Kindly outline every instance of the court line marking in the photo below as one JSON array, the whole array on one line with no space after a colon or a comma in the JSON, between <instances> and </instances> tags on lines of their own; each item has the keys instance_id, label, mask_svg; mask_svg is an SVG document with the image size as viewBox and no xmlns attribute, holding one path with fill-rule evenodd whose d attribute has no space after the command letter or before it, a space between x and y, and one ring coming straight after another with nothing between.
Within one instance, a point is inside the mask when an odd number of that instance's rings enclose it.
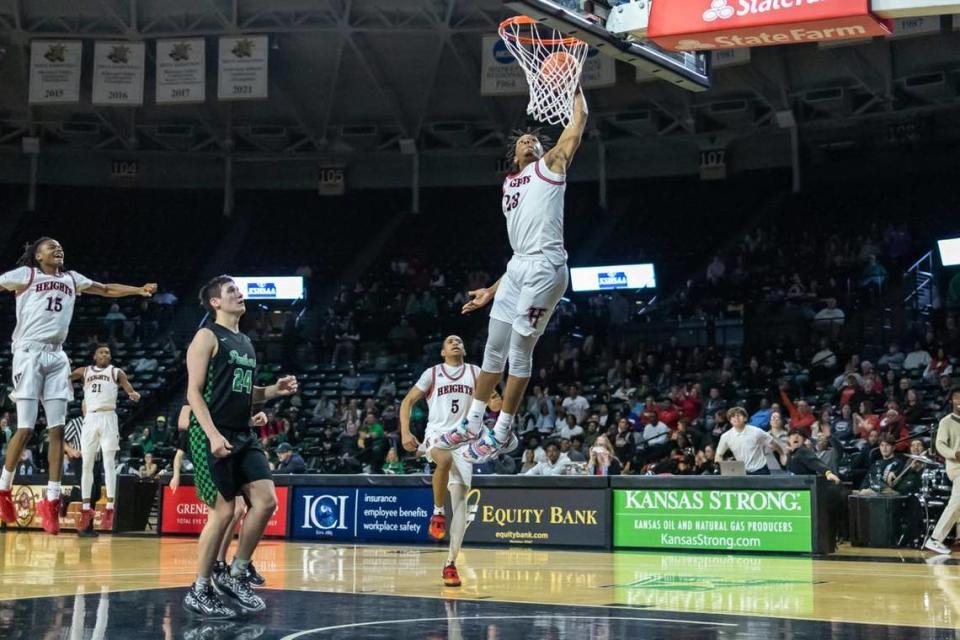
<instances>
[{"instance_id":1,"label":"court line marking","mask_svg":"<svg viewBox=\"0 0 960 640\"><path fill-rule=\"evenodd\" d=\"M281 640L295 640L306 635L346 629L374 626L422 622L432 622L458 620L462 621L485 620L503 620L503 616L494 616L462 616L371 621L330 626L301 631L282 637ZM624 616L614 617L582 616L558 615L512 615L509 619L541 619L546 617L564 619L597 621L602 620L628 620L644 622L664 622L674 624L691 624L703 626L738 627L738 624L728 623L686 620L663 618L628 617Z\"/></svg>"}]
</instances>

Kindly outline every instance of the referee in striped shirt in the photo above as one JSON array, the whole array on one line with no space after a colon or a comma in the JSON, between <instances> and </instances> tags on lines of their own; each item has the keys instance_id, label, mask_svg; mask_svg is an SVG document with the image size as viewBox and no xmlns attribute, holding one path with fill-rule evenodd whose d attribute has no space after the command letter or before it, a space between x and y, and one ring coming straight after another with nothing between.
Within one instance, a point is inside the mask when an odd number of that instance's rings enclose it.
<instances>
[{"instance_id":1,"label":"referee in striped shirt","mask_svg":"<svg viewBox=\"0 0 960 640\"><path fill-rule=\"evenodd\" d=\"M78 489L82 472L81 439L81 432L85 418L80 414L68 421L64 429L64 453L67 463L68 471L75 476L76 491ZM103 481L103 469L101 455L97 450L94 474L92 503L99 499L99 494ZM98 537L92 523L85 531L77 530L78 535L82 537Z\"/></svg>"}]
</instances>

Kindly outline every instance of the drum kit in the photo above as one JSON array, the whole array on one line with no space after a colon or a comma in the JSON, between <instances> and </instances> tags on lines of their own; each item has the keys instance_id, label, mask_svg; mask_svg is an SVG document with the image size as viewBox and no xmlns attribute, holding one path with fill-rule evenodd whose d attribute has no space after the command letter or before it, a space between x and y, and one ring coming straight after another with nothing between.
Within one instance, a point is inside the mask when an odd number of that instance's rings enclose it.
<instances>
[{"instance_id":1,"label":"drum kit","mask_svg":"<svg viewBox=\"0 0 960 640\"><path fill-rule=\"evenodd\" d=\"M922 548L923 543L932 532L946 504L949 500L952 489L952 484L947 475L944 464L926 456L907 454L904 456L914 465L919 462L922 466L920 487L914 495L924 513L924 521L922 535L912 540L918 548Z\"/></svg>"}]
</instances>

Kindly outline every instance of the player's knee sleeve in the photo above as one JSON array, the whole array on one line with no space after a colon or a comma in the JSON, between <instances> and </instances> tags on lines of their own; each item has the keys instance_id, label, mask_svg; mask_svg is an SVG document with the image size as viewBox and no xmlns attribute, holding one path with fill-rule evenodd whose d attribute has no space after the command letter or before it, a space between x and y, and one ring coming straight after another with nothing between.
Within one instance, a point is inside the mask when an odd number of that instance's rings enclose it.
<instances>
[{"instance_id":1,"label":"player's knee sleeve","mask_svg":"<svg viewBox=\"0 0 960 640\"><path fill-rule=\"evenodd\" d=\"M512 329L511 324L490 318L490 320L482 367L482 371L493 373L499 373L503 372L507 358Z\"/></svg>"},{"instance_id":2,"label":"player's knee sleeve","mask_svg":"<svg viewBox=\"0 0 960 640\"><path fill-rule=\"evenodd\" d=\"M48 427L59 427L65 425L67 410L67 400L63 399L52 399L42 401L46 417Z\"/></svg>"},{"instance_id":3,"label":"player's knee sleeve","mask_svg":"<svg viewBox=\"0 0 960 640\"><path fill-rule=\"evenodd\" d=\"M511 335L509 352L510 372L511 376L522 378L530 378L532 374L532 356L534 348L537 342L537 336L533 335L524 335L515 331Z\"/></svg>"},{"instance_id":4,"label":"player's knee sleeve","mask_svg":"<svg viewBox=\"0 0 960 640\"><path fill-rule=\"evenodd\" d=\"M37 419L39 411L38 401L33 399L19 399L16 401L17 415L17 423L18 429L34 429Z\"/></svg>"}]
</instances>

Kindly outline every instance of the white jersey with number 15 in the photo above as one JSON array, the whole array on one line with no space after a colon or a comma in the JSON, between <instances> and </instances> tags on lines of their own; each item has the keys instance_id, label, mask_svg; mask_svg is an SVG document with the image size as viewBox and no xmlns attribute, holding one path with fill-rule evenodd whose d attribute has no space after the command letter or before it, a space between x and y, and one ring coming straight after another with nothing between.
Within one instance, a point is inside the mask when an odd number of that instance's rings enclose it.
<instances>
[{"instance_id":1,"label":"white jersey with number 15","mask_svg":"<svg viewBox=\"0 0 960 640\"><path fill-rule=\"evenodd\" d=\"M73 271L47 275L38 269L23 266L0 275L0 286L17 291L16 304L16 325L12 338L14 350L28 342L60 345L66 340L77 296L92 285L91 280Z\"/></svg>"}]
</instances>

